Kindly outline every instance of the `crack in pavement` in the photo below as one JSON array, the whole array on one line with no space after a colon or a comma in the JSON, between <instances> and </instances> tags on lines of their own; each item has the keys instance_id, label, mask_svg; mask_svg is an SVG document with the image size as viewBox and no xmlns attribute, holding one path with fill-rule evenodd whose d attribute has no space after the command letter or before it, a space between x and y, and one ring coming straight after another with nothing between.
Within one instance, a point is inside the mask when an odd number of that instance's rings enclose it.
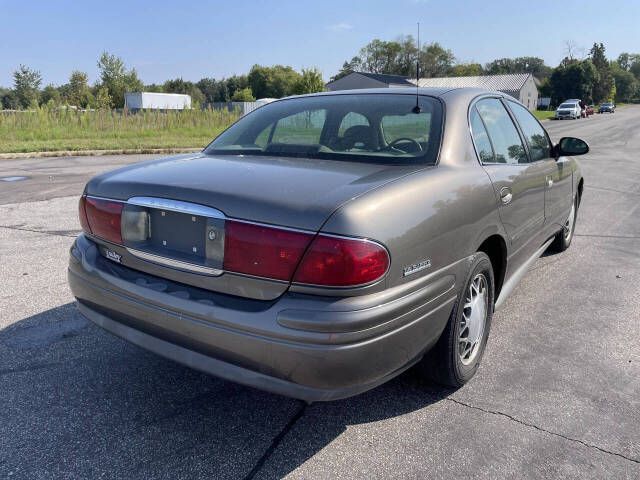
<instances>
[{"instance_id":1,"label":"crack in pavement","mask_svg":"<svg viewBox=\"0 0 640 480\"><path fill-rule=\"evenodd\" d=\"M61 363L59 362L54 362L52 363L37 363L28 365L21 367L6 369L0 369L0 377L8 374L19 373L55 367Z\"/></svg>"},{"instance_id":2,"label":"crack in pavement","mask_svg":"<svg viewBox=\"0 0 640 480\"><path fill-rule=\"evenodd\" d=\"M280 444L288 432L294 427L298 420L302 417L306 410L307 405L304 401L299 401L299 408L282 430L275 436L270 445L264 453L258 460L252 469L247 475L244 480L252 480L257 475L268 459Z\"/></svg>"},{"instance_id":3,"label":"crack in pavement","mask_svg":"<svg viewBox=\"0 0 640 480\"><path fill-rule=\"evenodd\" d=\"M591 444L581 440L570 437L564 435L538 426L534 424L523 421L509 414L498 411L490 410L469 404L466 403L451 397L443 399L465 407L481 411L488 414L504 417L518 424L532 428L544 433L559 437L568 441L580 444L586 447L595 449L603 453L619 457L628 461L638 464L640 464L640 460L626 456L622 454L602 448L596 445Z\"/></svg>"},{"instance_id":4,"label":"crack in pavement","mask_svg":"<svg viewBox=\"0 0 640 480\"><path fill-rule=\"evenodd\" d=\"M38 230L20 227L14 226L4 225L0 225L0 228L4 228L6 229L36 233L53 236L58 236L70 238L74 238L78 236L81 232L81 230L72 230L54 231ZM78 233L72 233L76 231Z\"/></svg>"},{"instance_id":5,"label":"crack in pavement","mask_svg":"<svg viewBox=\"0 0 640 480\"><path fill-rule=\"evenodd\" d=\"M640 239L640 236L635 236L615 235L611 235L589 234L577 234L577 233L573 236L584 237L605 238L627 239Z\"/></svg>"},{"instance_id":6,"label":"crack in pavement","mask_svg":"<svg viewBox=\"0 0 640 480\"><path fill-rule=\"evenodd\" d=\"M623 191L610 188L597 186L589 185L588 187L589 191L590 189L594 189L612 192L615 193L625 194L632 195L640 195L640 193L636 192L627 191Z\"/></svg>"}]
</instances>

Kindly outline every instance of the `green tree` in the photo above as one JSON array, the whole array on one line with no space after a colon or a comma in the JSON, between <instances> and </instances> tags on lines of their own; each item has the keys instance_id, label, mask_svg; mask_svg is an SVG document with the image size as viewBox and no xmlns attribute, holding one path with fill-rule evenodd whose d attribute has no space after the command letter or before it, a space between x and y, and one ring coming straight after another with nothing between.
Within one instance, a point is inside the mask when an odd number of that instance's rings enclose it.
<instances>
[{"instance_id":1,"label":"green tree","mask_svg":"<svg viewBox=\"0 0 640 480\"><path fill-rule=\"evenodd\" d=\"M111 109L113 106L113 101L106 86L102 86L98 88L96 99L96 107L103 109Z\"/></svg>"},{"instance_id":2,"label":"green tree","mask_svg":"<svg viewBox=\"0 0 640 480\"><path fill-rule=\"evenodd\" d=\"M9 89L4 92L0 98L4 109L15 110L20 108L20 102L17 94L14 89Z\"/></svg>"},{"instance_id":3,"label":"green tree","mask_svg":"<svg viewBox=\"0 0 640 480\"><path fill-rule=\"evenodd\" d=\"M67 99L68 103L85 109L93 100L93 96L90 91L88 84L88 75L84 72L74 70L71 74L69 81L68 95Z\"/></svg>"},{"instance_id":4,"label":"green tree","mask_svg":"<svg viewBox=\"0 0 640 480\"><path fill-rule=\"evenodd\" d=\"M324 82L321 74L316 67L309 69L303 68L300 76L293 82L292 89L292 94L306 94L324 91Z\"/></svg>"},{"instance_id":5,"label":"green tree","mask_svg":"<svg viewBox=\"0 0 640 480\"><path fill-rule=\"evenodd\" d=\"M437 42L434 42L423 47L420 52L420 63L421 77L443 77L449 75L455 61L455 57L450 49L446 49Z\"/></svg>"},{"instance_id":6,"label":"green tree","mask_svg":"<svg viewBox=\"0 0 640 480\"><path fill-rule=\"evenodd\" d=\"M578 98L588 101L592 100L592 92L598 79L598 73L595 67L590 60L579 61L575 60L571 62L565 62L555 69L550 78L548 84L549 91L551 92L552 104L556 105L569 98Z\"/></svg>"},{"instance_id":7,"label":"green tree","mask_svg":"<svg viewBox=\"0 0 640 480\"><path fill-rule=\"evenodd\" d=\"M475 63L461 63L453 66L450 72L451 76L479 76L484 74L484 70L481 64Z\"/></svg>"},{"instance_id":8,"label":"green tree","mask_svg":"<svg viewBox=\"0 0 640 480\"><path fill-rule=\"evenodd\" d=\"M204 97L204 101L207 103L212 103L216 101L216 97L218 90L218 82L213 78L203 78L195 84L197 88L201 91Z\"/></svg>"},{"instance_id":9,"label":"green tree","mask_svg":"<svg viewBox=\"0 0 640 480\"><path fill-rule=\"evenodd\" d=\"M51 101L55 105L61 105L61 97L59 89L52 84L48 84L43 90L41 94L41 104L47 104Z\"/></svg>"},{"instance_id":10,"label":"green tree","mask_svg":"<svg viewBox=\"0 0 640 480\"><path fill-rule=\"evenodd\" d=\"M545 64L543 58L535 57L524 56L526 57L504 58L497 59L485 65L486 73L491 75L500 74L525 73L530 73L540 80L547 78L551 75L553 69Z\"/></svg>"},{"instance_id":11,"label":"green tree","mask_svg":"<svg viewBox=\"0 0 640 480\"><path fill-rule=\"evenodd\" d=\"M220 99L216 101L229 101L231 97L232 97L236 90L243 89L249 86L248 75L234 75L224 81L226 92L222 89L220 89L218 93L219 97L223 94L226 93L226 96L224 100ZM256 95L256 91L252 89L253 94Z\"/></svg>"},{"instance_id":12,"label":"green tree","mask_svg":"<svg viewBox=\"0 0 640 480\"><path fill-rule=\"evenodd\" d=\"M247 88L236 90L231 99L231 100L235 102L252 102L256 100L253 95L250 87L245 87Z\"/></svg>"},{"instance_id":13,"label":"green tree","mask_svg":"<svg viewBox=\"0 0 640 480\"><path fill-rule=\"evenodd\" d=\"M192 102L192 107L199 105L205 101L205 97L201 91L197 87L192 81L186 81L181 78L177 78L175 79L166 81L163 85L163 91L167 93L176 93L190 95Z\"/></svg>"},{"instance_id":14,"label":"green tree","mask_svg":"<svg viewBox=\"0 0 640 480\"><path fill-rule=\"evenodd\" d=\"M611 71L614 80L615 90L614 100L617 102L631 102L639 95L639 83L633 74L619 65L617 61L611 62Z\"/></svg>"},{"instance_id":15,"label":"green tree","mask_svg":"<svg viewBox=\"0 0 640 480\"><path fill-rule=\"evenodd\" d=\"M13 73L14 81L14 90L20 106L24 108L28 107L38 100L39 96L39 89L42 82L42 77L39 71L33 70L26 66L21 64L18 69Z\"/></svg>"},{"instance_id":16,"label":"green tree","mask_svg":"<svg viewBox=\"0 0 640 480\"><path fill-rule=\"evenodd\" d=\"M143 90L143 85L138 77L135 68L127 71L122 59L105 51L101 56L97 63L100 74L101 83L98 85L106 87L115 107L121 109L124 105L124 94L127 92L139 92Z\"/></svg>"},{"instance_id":17,"label":"green tree","mask_svg":"<svg viewBox=\"0 0 640 480\"><path fill-rule=\"evenodd\" d=\"M270 67L254 65L251 69L247 77L248 85L256 98L280 98L291 95L293 86L299 75L292 67L288 66L277 65ZM231 95L233 94L229 88Z\"/></svg>"},{"instance_id":18,"label":"green tree","mask_svg":"<svg viewBox=\"0 0 640 480\"><path fill-rule=\"evenodd\" d=\"M596 103L605 100L610 100L613 96L614 80L611 71L610 64L605 55L605 48L603 44L595 43L590 51L590 59L598 73L598 77L593 87L593 99Z\"/></svg>"},{"instance_id":19,"label":"green tree","mask_svg":"<svg viewBox=\"0 0 640 480\"><path fill-rule=\"evenodd\" d=\"M335 76L331 77L330 81L334 81L339 79L352 73L359 70L359 67L361 63L361 59L356 56L351 59L351 61L345 61L339 72Z\"/></svg>"},{"instance_id":20,"label":"green tree","mask_svg":"<svg viewBox=\"0 0 640 480\"><path fill-rule=\"evenodd\" d=\"M163 93L163 89L162 85L157 85L159 84L151 83L153 84L144 85L144 91L147 92L159 93Z\"/></svg>"}]
</instances>

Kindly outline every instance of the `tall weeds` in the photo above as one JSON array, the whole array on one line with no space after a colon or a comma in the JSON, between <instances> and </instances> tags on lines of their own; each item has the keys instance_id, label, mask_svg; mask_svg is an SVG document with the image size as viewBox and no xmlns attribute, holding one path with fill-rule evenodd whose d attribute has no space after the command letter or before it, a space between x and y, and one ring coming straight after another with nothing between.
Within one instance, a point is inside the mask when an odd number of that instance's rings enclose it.
<instances>
[{"instance_id":1,"label":"tall weeds","mask_svg":"<svg viewBox=\"0 0 640 480\"><path fill-rule=\"evenodd\" d=\"M120 113L114 110L78 111L66 108L57 109L45 107L25 112L0 112L0 152L67 149L72 150L92 148L202 147L238 118L238 113L225 110L205 110L195 109L179 111L171 110L165 112L153 111L140 111L134 114L126 111Z\"/></svg>"}]
</instances>

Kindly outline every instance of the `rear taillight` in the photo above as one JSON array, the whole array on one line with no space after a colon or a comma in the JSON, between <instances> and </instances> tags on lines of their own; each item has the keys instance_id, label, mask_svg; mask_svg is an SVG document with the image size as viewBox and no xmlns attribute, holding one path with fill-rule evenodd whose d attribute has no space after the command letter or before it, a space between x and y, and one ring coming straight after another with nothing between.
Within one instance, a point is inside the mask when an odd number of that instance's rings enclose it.
<instances>
[{"instance_id":1,"label":"rear taillight","mask_svg":"<svg viewBox=\"0 0 640 480\"><path fill-rule=\"evenodd\" d=\"M223 267L225 271L304 284L337 287L350 287L372 283L384 276L389 267L389 256L387 250L377 243L368 240L310 233L227 219L224 223L224 254ZM82 196L79 205L79 218L84 231L107 241L122 245L123 239L121 228L124 202ZM132 222L126 222L128 239L133 234Z\"/></svg>"},{"instance_id":2,"label":"rear taillight","mask_svg":"<svg viewBox=\"0 0 640 480\"><path fill-rule=\"evenodd\" d=\"M121 215L123 207L123 203L115 201L86 197L84 201L84 208L87 220L89 231L96 236L117 244L122 244L121 227Z\"/></svg>"},{"instance_id":3,"label":"rear taillight","mask_svg":"<svg viewBox=\"0 0 640 480\"><path fill-rule=\"evenodd\" d=\"M327 286L352 286L370 283L382 277L386 272L389 266L389 255L385 248L378 244L367 240L319 235L313 241L296 272L293 281L299 283Z\"/></svg>"},{"instance_id":4,"label":"rear taillight","mask_svg":"<svg viewBox=\"0 0 640 480\"><path fill-rule=\"evenodd\" d=\"M224 269L228 271L282 280L290 281L303 253L313 238L313 234L227 220L225 226Z\"/></svg>"},{"instance_id":5,"label":"rear taillight","mask_svg":"<svg viewBox=\"0 0 640 480\"><path fill-rule=\"evenodd\" d=\"M86 200L86 196L84 195L80 197L78 206L79 214L79 220L83 231L88 232L86 233L91 233L91 229L90 229L86 213L85 204Z\"/></svg>"}]
</instances>

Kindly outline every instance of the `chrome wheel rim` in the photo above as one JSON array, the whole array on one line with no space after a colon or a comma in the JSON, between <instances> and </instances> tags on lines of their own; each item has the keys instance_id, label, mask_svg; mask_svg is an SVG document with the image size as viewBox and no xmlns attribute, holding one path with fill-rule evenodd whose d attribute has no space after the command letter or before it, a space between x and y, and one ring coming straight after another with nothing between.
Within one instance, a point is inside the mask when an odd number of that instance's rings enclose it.
<instances>
[{"instance_id":1,"label":"chrome wheel rim","mask_svg":"<svg viewBox=\"0 0 640 480\"><path fill-rule=\"evenodd\" d=\"M563 228L564 233L564 237L567 241L571 236L572 232L575 218L575 202L573 202L571 210L568 218Z\"/></svg>"},{"instance_id":2,"label":"chrome wheel rim","mask_svg":"<svg viewBox=\"0 0 640 480\"><path fill-rule=\"evenodd\" d=\"M488 310L488 284L485 275L480 273L474 277L470 284L465 296L462 315L460 323L458 345L458 352L460 360L463 365L469 365L474 361L479 352L483 337Z\"/></svg>"}]
</instances>

